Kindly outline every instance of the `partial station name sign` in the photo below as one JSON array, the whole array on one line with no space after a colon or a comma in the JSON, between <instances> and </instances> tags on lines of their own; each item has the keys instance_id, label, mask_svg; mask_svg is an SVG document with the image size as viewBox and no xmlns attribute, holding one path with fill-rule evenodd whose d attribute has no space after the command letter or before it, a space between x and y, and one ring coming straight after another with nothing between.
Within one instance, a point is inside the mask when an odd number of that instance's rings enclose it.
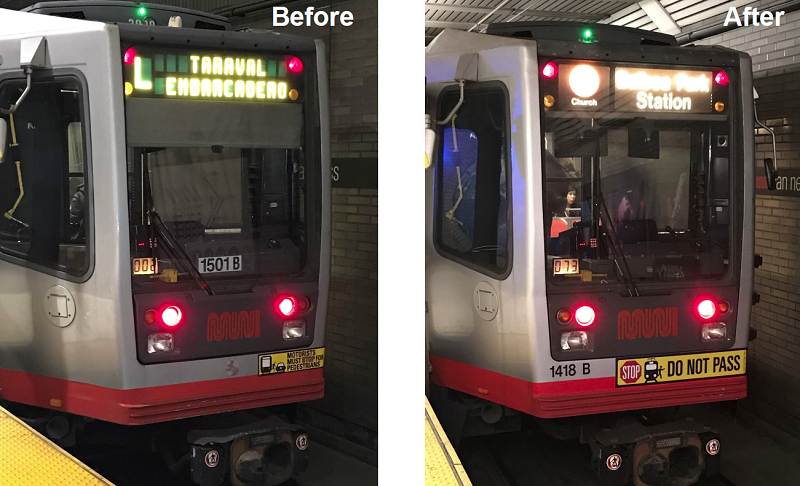
<instances>
[{"instance_id":1,"label":"partial station name sign","mask_svg":"<svg viewBox=\"0 0 800 486\"><path fill-rule=\"evenodd\" d=\"M334 158L331 163L331 174L333 187L345 188L378 189L378 158Z\"/></svg>"},{"instance_id":2,"label":"partial station name sign","mask_svg":"<svg viewBox=\"0 0 800 486\"><path fill-rule=\"evenodd\" d=\"M778 196L800 197L800 169L782 168L778 168L778 176L775 190L769 190L767 187L767 181L763 166L757 170L756 183L756 194Z\"/></svg>"}]
</instances>

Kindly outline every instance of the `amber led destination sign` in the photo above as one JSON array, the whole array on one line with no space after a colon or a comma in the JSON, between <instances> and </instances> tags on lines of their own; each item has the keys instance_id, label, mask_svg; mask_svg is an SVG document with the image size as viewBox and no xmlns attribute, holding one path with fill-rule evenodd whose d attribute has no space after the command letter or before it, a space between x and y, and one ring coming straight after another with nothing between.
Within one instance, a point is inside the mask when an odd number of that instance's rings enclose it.
<instances>
[{"instance_id":1,"label":"amber led destination sign","mask_svg":"<svg viewBox=\"0 0 800 486\"><path fill-rule=\"evenodd\" d=\"M300 100L299 88L303 63L299 58L292 56L208 52L180 49L167 49L144 47L130 47L123 55L125 79L125 96L170 99L212 100L217 101L288 102Z\"/></svg>"}]
</instances>

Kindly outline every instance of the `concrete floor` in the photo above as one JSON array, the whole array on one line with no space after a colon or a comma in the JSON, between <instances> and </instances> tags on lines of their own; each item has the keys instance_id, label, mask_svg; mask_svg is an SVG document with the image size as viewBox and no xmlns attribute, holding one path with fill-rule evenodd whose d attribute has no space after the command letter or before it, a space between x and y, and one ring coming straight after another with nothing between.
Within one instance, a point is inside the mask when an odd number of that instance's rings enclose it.
<instances>
[{"instance_id":1,"label":"concrete floor","mask_svg":"<svg viewBox=\"0 0 800 486\"><path fill-rule=\"evenodd\" d=\"M717 429L720 434L725 448L722 457L722 474L737 486L794 486L800 484L800 439L791 436L740 408L720 412L718 408L711 407L694 415L701 422Z\"/></svg>"},{"instance_id":2,"label":"concrete floor","mask_svg":"<svg viewBox=\"0 0 800 486\"><path fill-rule=\"evenodd\" d=\"M309 455L311 462L308 470L296 478L298 486L369 486L378 484L378 476L377 467L359 461L352 457L314 442L309 444Z\"/></svg>"},{"instance_id":3,"label":"concrete floor","mask_svg":"<svg viewBox=\"0 0 800 486\"><path fill-rule=\"evenodd\" d=\"M463 439L457 452L474 486L600 486L590 465L590 448L573 440L557 440L545 434L535 425L526 431ZM737 407L735 403L729 402L681 408L681 416L688 416L716 429L721 435L722 459L721 478L705 478L696 486L800 486L800 440L790 435Z\"/></svg>"},{"instance_id":4,"label":"concrete floor","mask_svg":"<svg viewBox=\"0 0 800 486\"><path fill-rule=\"evenodd\" d=\"M79 450L71 451L77 458L118 486L191 486L195 484L188 478L188 468L178 475L172 474L165 466L160 457L145 450L125 450L99 446L95 447L83 447ZM378 481L377 467L362 462L352 457L312 441L309 445L309 469L284 485L287 486L366 486L377 485Z\"/></svg>"}]
</instances>

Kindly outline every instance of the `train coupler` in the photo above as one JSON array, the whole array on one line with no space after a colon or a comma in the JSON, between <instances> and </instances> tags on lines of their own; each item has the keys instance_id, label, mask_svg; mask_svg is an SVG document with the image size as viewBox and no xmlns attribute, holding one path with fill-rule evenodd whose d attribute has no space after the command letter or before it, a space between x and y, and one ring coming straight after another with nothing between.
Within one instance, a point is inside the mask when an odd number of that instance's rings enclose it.
<instances>
[{"instance_id":1,"label":"train coupler","mask_svg":"<svg viewBox=\"0 0 800 486\"><path fill-rule=\"evenodd\" d=\"M190 463L192 480L202 486L219 486L227 481L233 486L275 486L286 482L296 473L304 471L308 465L308 435L301 426L288 423L274 415L264 420L234 428L211 430L193 430L187 435L191 448Z\"/></svg>"},{"instance_id":2,"label":"train coupler","mask_svg":"<svg viewBox=\"0 0 800 486\"><path fill-rule=\"evenodd\" d=\"M719 474L720 462L720 435L710 428L690 419L649 426L634 421L622 423L612 429L604 429L595 436L595 449L598 454L598 474L603 484L611 486L622 486L630 484L637 486L689 486L698 481L701 476L713 476Z\"/></svg>"}]
</instances>

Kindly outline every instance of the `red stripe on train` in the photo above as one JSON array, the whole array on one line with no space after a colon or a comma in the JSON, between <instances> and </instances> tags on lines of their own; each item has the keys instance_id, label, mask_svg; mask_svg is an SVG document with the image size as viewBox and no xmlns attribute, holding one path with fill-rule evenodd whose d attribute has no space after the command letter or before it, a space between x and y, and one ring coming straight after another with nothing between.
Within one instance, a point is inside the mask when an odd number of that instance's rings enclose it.
<instances>
[{"instance_id":1,"label":"red stripe on train","mask_svg":"<svg viewBox=\"0 0 800 486\"><path fill-rule=\"evenodd\" d=\"M538 417L552 418L700 403L739 399L746 396L747 388L745 376L730 377L632 387L615 387L615 377L594 378L542 383L534 383L445 358L430 354L432 369L431 379L434 383L501 404Z\"/></svg>"},{"instance_id":2,"label":"red stripe on train","mask_svg":"<svg viewBox=\"0 0 800 486\"><path fill-rule=\"evenodd\" d=\"M136 425L160 422L195 416L297 402L321 398L324 393L323 369L316 369L266 376L250 376L122 390L5 369L0 369L0 397L6 400L52 409L126 425Z\"/></svg>"}]
</instances>

